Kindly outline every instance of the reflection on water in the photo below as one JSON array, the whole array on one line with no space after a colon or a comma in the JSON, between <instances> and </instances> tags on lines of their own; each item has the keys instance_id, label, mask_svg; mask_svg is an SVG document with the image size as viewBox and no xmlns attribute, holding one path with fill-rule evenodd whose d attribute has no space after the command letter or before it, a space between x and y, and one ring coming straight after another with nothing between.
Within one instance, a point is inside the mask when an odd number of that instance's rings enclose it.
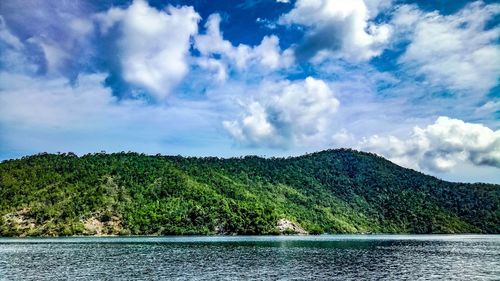
<instances>
[{"instance_id":1,"label":"reflection on water","mask_svg":"<svg viewBox=\"0 0 500 281\"><path fill-rule=\"evenodd\" d=\"M23 239L0 238L0 280L210 280L404 280L500 280L500 235L325 235L320 236L248 236L226 237L134 237Z\"/></svg>"}]
</instances>

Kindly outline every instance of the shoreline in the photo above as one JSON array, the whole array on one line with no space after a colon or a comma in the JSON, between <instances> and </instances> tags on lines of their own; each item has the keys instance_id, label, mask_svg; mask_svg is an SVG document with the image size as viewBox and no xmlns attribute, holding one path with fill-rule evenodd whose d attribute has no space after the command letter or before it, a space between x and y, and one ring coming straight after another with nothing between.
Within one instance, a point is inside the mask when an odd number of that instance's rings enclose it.
<instances>
[{"instance_id":1,"label":"shoreline","mask_svg":"<svg viewBox=\"0 0 500 281\"><path fill-rule=\"evenodd\" d=\"M409 236L416 236L420 237L429 236L485 236L500 236L500 233L349 233L351 234L342 233L334 234L326 233L324 234L272 234L240 235L242 234L228 235L221 234L207 235L200 234L178 235L82 235L60 236L0 236L0 239L47 239L70 238L231 238L258 237L262 238L271 237L305 237L303 238L312 237L351 237L355 236L360 237L386 237Z\"/></svg>"}]
</instances>

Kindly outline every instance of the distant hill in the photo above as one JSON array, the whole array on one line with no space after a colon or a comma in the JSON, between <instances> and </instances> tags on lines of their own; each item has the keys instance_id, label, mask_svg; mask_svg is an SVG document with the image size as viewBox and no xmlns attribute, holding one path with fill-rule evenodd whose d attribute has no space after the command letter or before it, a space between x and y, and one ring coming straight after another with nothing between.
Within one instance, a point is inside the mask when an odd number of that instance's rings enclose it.
<instances>
[{"instance_id":1,"label":"distant hill","mask_svg":"<svg viewBox=\"0 0 500 281\"><path fill-rule=\"evenodd\" d=\"M40 154L0 163L0 236L76 235L96 235L115 234L130 235L210 234L347 233L500 233L500 185L451 183L396 165L376 155L352 150L340 149L287 158L262 158L254 156L226 159L171 156L151 156L135 153L91 154L80 157L73 154Z\"/></svg>"}]
</instances>

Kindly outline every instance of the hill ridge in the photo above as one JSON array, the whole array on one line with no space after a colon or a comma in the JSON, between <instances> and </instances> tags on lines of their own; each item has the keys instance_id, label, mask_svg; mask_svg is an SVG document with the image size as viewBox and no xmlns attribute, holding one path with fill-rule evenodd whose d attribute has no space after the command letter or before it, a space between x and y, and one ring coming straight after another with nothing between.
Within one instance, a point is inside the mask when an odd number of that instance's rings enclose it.
<instances>
[{"instance_id":1,"label":"hill ridge","mask_svg":"<svg viewBox=\"0 0 500 281\"><path fill-rule=\"evenodd\" d=\"M81 156L70 153L51 154L45 153L2 161L0 165L0 236L142 234L273 234L293 232L278 227L278 222L313 233L500 233L500 185L477 183L450 183L411 169L401 167L376 154L347 149L330 149L291 157L269 157L251 156L224 158L216 157L195 157L148 155L131 152L86 154Z\"/></svg>"}]
</instances>

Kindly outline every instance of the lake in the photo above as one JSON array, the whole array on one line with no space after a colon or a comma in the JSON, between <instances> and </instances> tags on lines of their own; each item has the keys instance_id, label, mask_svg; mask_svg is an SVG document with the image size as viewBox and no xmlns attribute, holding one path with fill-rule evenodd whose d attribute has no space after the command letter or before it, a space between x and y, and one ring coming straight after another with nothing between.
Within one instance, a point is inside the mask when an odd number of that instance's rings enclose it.
<instances>
[{"instance_id":1,"label":"lake","mask_svg":"<svg viewBox=\"0 0 500 281\"><path fill-rule=\"evenodd\" d=\"M500 280L500 235L323 235L319 236L219 236L131 237L81 237L59 238L0 238L0 280L285 280Z\"/></svg>"}]
</instances>

